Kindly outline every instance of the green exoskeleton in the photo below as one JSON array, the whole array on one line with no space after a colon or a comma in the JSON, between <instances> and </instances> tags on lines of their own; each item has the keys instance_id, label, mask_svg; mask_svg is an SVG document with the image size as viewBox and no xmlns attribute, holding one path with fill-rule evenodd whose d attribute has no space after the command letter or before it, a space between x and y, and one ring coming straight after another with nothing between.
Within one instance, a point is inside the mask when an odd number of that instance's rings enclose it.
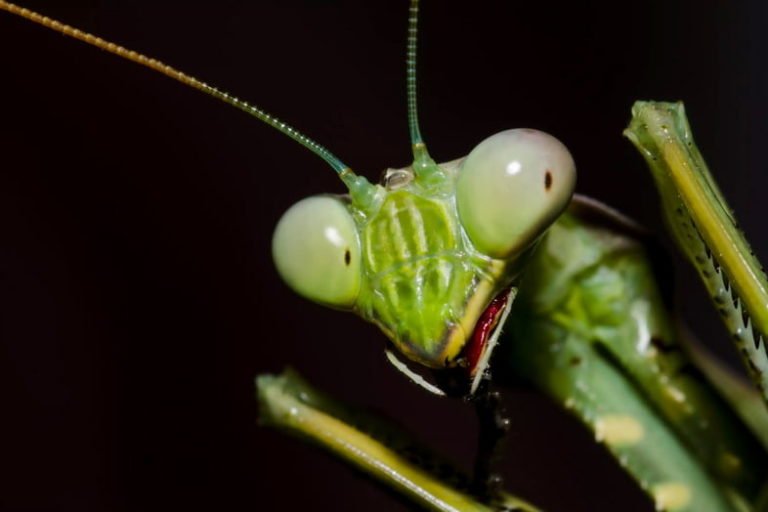
<instances>
[{"instance_id":1,"label":"green exoskeleton","mask_svg":"<svg viewBox=\"0 0 768 512\"><path fill-rule=\"evenodd\" d=\"M404 374L431 392L474 396L489 377L501 384L523 377L577 416L662 510L755 510L768 469L764 432L752 395L721 374L708 358L696 359L679 340L649 261L646 235L630 221L601 204L574 194L576 164L565 146L547 133L528 129L507 130L487 138L462 158L441 164L432 159L421 136L416 116L415 65L418 2L412 1L408 43L408 106L414 164L386 171L381 184L371 184L322 147L270 115L170 67L1 1L0 7L147 66L249 112L314 151L331 165L349 190L345 196L318 196L303 200L287 211L275 230L273 252L277 269L291 287L309 299L339 309L353 311L380 327L388 339L387 357ZM764 276L732 223L732 216L696 150L681 105L638 102L628 134L651 164L668 221L679 244L698 268L760 388L764 389L766 308ZM262 378L260 392L266 420L308 436L395 487L417 503L438 510L487 510L484 496L476 497L402 458L400 451L411 442L381 431L376 419L362 418L289 376L282 379ZM511 508L529 506L503 493L489 497Z\"/></svg>"}]
</instances>

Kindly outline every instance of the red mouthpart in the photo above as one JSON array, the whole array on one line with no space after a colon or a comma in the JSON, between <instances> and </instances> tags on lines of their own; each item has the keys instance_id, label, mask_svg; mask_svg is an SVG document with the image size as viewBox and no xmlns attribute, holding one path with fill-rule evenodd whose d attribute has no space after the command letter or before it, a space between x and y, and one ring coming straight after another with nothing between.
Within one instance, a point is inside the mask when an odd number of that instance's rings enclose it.
<instances>
[{"instance_id":1,"label":"red mouthpart","mask_svg":"<svg viewBox=\"0 0 768 512\"><path fill-rule=\"evenodd\" d=\"M470 376L474 376L478 370L477 366L486 348L489 337L498 324L499 319L507 304L510 294L510 288L502 292L495 297L488 306L477 321L473 334L465 352L468 363Z\"/></svg>"}]
</instances>

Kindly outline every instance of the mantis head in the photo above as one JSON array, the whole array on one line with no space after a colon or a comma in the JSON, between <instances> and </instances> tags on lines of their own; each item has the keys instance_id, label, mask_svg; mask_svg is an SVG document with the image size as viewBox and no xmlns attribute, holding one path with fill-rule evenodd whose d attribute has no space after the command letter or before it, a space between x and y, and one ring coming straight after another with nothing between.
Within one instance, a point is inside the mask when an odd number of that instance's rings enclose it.
<instances>
[{"instance_id":1,"label":"mantis head","mask_svg":"<svg viewBox=\"0 0 768 512\"><path fill-rule=\"evenodd\" d=\"M307 198L292 206L279 221L273 237L273 256L280 275L299 295L334 308L352 311L381 327L394 348L409 360L434 369L456 368L467 374L470 393L475 391L488 366L489 358L515 295L514 282L539 238L569 203L575 183L575 165L565 145L546 133L529 129L516 129L498 133L481 142L465 158L437 165L418 151L412 167L386 170L381 184L375 186L345 170L340 174L350 187L350 195L340 196L323 195ZM432 391L439 391L410 369L388 350L389 359L402 371Z\"/></svg>"},{"instance_id":2,"label":"mantis head","mask_svg":"<svg viewBox=\"0 0 768 512\"><path fill-rule=\"evenodd\" d=\"M410 0L407 58L408 115L414 161L409 168L388 170L378 186L357 175L326 148L265 111L166 64L18 6L0 1L1 9L144 66L242 110L288 136L326 161L339 175L350 193L343 196L315 196L299 202L287 211L278 224L273 239L273 256L280 275L298 294L331 307L354 312L382 328L396 350L410 360L432 369L457 369L468 378L470 395L486 373L490 356L515 295L515 280L536 242L567 205L575 187L574 163L566 147L550 135L531 129L508 130L485 139L463 159L437 165L428 154L419 129L416 105L416 45L418 0ZM434 392L443 393L404 364L388 349L389 360L415 381Z\"/></svg>"}]
</instances>

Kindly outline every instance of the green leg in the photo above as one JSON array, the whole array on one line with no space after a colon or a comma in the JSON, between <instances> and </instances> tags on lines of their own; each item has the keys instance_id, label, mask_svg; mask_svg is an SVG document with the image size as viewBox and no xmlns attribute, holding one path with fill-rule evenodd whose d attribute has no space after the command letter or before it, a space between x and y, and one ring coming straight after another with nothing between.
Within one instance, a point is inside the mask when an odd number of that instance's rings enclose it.
<instances>
[{"instance_id":1,"label":"green leg","mask_svg":"<svg viewBox=\"0 0 768 512\"><path fill-rule=\"evenodd\" d=\"M658 291L642 245L636 239L616 226L607 227L605 222L586 222L572 213L563 217L550 231L529 266L520 289L493 376L522 375L577 416L603 441L634 478L660 503L669 498L668 490L678 489L679 510L726 510L755 502L768 470L768 458L761 444L693 364L676 337ZM706 496L705 502L697 502L697 496ZM669 482L682 484L677 487L666 486Z\"/></svg>"},{"instance_id":2,"label":"green leg","mask_svg":"<svg viewBox=\"0 0 768 512\"><path fill-rule=\"evenodd\" d=\"M768 330L768 281L761 266L738 227L732 212L718 188L694 142L682 103L637 102L632 109L633 118L625 134L643 154L651 170L661 198L664 216L677 244L697 270L744 361L750 375L763 396L768 402L768 354L765 346Z\"/></svg>"},{"instance_id":3,"label":"green leg","mask_svg":"<svg viewBox=\"0 0 768 512\"><path fill-rule=\"evenodd\" d=\"M525 375L557 402L562 404L593 432L596 440L604 444L624 468L653 499L658 510L702 512L722 512L735 510L726 495L681 442L672 430L637 392L630 381L585 340L555 331L544 337L538 328L535 341L538 355L526 350L514 351L511 358L517 362L516 373ZM518 348L526 332L515 331Z\"/></svg>"},{"instance_id":4,"label":"green leg","mask_svg":"<svg viewBox=\"0 0 768 512\"><path fill-rule=\"evenodd\" d=\"M768 412L761 396L742 376L737 374L731 369L711 355L707 350L691 342L691 356L696 365L701 369L719 392L761 443L764 449L768 450Z\"/></svg>"},{"instance_id":5,"label":"green leg","mask_svg":"<svg viewBox=\"0 0 768 512\"><path fill-rule=\"evenodd\" d=\"M363 411L346 406L314 390L294 372L287 371L278 376L263 375L256 378L261 422L300 437L316 444L404 496L415 504L426 509L442 512L490 512L503 511L537 512L536 508L506 493L501 493L493 504L483 503L466 491L470 485L470 480L453 469L434 454L416 443L392 425Z\"/></svg>"}]
</instances>

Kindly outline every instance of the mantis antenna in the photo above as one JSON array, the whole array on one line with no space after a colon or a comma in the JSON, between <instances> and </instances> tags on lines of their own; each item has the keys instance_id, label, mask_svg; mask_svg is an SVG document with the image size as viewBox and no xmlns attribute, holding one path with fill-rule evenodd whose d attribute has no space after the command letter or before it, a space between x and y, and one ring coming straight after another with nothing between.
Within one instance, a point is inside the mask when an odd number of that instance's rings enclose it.
<instances>
[{"instance_id":1,"label":"mantis antenna","mask_svg":"<svg viewBox=\"0 0 768 512\"><path fill-rule=\"evenodd\" d=\"M363 177L359 177L344 163L326 148L270 114L254 105L250 104L174 68L160 61L103 39L28 9L0 0L0 9L21 17L60 33L86 43L153 70L231 105L266 123L297 142L317 155L332 167L349 189L353 200L364 206L368 205L375 192L373 186Z\"/></svg>"},{"instance_id":2,"label":"mantis antenna","mask_svg":"<svg viewBox=\"0 0 768 512\"><path fill-rule=\"evenodd\" d=\"M407 43L406 62L407 66L406 75L408 121L414 159L414 171L418 174L425 174L433 172L438 169L435 163L428 153L420 132L418 120L416 82L417 41L418 31L419 0L411 0L409 10Z\"/></svg>"}]
</instances>

